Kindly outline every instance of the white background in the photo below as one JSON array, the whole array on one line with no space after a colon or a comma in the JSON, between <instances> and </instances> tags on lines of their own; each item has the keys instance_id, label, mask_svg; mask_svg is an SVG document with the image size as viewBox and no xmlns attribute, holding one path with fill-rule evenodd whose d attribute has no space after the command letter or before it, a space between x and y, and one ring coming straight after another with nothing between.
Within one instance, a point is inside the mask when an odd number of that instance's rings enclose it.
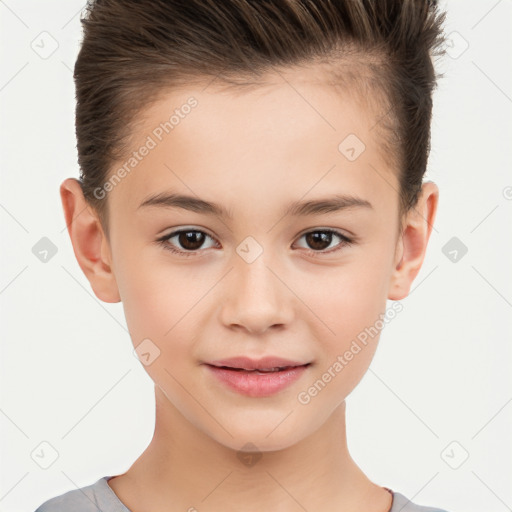
<instances>
[{"instance_id":1,"label":"white background","mask_svg":"<svg viewBox=\"0 0 512 512\"><path fill-rule=\"evenodd\" d=\"M512 127L512 0L456 0L442 3L449 13L446 31L454 42L449 56L437 65L445 74L435 94L432 148L427 177L440 187L440 204L426 259L400 314L384 330L370 370L347 400L349 448L354 459L373 481L396 490L419 504L438 506L451 512L512 511L512 241ZM99 477L124 473L152 438L154 417L153 384L134 355L120 304L104 304L96 298L75 259L64 221L58 189L65 177L78 177L75 146L73 68L81 36L79 19L82 1L43 1L0 1L2 63L0 70L1 169L0 214L2 244L0 288L1 325L0 480L0 512L31 512L44 501L66 491L94 483ZM45 441L59 453L52 466L42 469L30 455ZM45 264L34 255L31 248L44 236L57 247L57 253ZM453 236L465 244L469 252L454 263L441 250ZM58 43L57 51L43 59L33 48L44 37L46 51Z\"/></svg>"}]
</instances>

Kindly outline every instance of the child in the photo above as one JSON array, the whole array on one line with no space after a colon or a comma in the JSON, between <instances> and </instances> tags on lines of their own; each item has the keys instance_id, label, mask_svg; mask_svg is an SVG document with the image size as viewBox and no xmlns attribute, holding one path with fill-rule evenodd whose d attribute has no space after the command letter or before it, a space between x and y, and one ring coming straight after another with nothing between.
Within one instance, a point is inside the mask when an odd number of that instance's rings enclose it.
<instances>
[{"instance_id":1,"label":"child","mask_svg":"<svg viewBox=\"0 0 512 512\"><path fill-rule=\"evenodd\" d=\"M413 503L402 494L372 482L351 458L346 441L345 399L363 377L373 358L382 326L400 310L399 301L386 311L386 302L404 299L421 267L437 209L439 190L433 182L423 182L429 149L432 93L436 80L432 56L441 53L443 15L433 0L154 0L98 0L88 5L82 46L75 67L77 98L76 124L81 177L63 181L60 192L75 257L99 300L110 303L122 301L132 342L141 361L155 385L156 423L152 442L127 471L44 502L36 512L311 511L389 512L440 511Z\"/></svg>"}]
</instances>

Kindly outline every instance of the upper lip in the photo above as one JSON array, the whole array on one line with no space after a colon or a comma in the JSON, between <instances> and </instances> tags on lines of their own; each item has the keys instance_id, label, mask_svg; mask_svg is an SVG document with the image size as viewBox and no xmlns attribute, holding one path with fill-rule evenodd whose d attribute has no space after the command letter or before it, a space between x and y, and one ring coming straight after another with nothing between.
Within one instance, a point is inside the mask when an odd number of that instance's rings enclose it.
<instances>
[{"instance_id":1,"label":"upper lip","mask_svg":"<svg viewBox=\"0 0 512 512\"><path fill-rule=\"evenodd\" d=\"M236 357L227 359L217 360L207 363L212 366L251 370L267 370L275 368L280 368L302 366L309 364L273 356L268 356L258 359L253 359L243 356Z\"/></svg>"}]
</instances>

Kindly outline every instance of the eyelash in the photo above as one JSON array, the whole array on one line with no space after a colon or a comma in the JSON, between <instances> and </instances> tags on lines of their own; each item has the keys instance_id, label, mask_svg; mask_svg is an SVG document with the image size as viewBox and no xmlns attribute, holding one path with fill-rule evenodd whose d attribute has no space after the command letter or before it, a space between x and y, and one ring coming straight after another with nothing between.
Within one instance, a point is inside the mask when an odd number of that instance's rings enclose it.
<instances>
[{"instance_id":1,"label":"eyelash","mask_svg":"<svg viewBox=\"0 0 512 512\"><path fill-rule=\"evenodd\" d=\"M316 230L312 230L302 234L299 239L311 233L327 233L335 235L341 239L341 243L338 244L335 249L317 251L310 249L306 249L306 252L311 255L316 256L324 254L328 254L339 251L344 247L349 246L355 243L354 240L333 229L318 229ZM203 231L195 229L181 229L159 238L157 241L166 250L184 257L197 256L200 250L190 251L183 251L177 249L168 243L168 241L181 233L192 232L201 233L213 239L214 238Z\"/></svg>"}]
</instances>

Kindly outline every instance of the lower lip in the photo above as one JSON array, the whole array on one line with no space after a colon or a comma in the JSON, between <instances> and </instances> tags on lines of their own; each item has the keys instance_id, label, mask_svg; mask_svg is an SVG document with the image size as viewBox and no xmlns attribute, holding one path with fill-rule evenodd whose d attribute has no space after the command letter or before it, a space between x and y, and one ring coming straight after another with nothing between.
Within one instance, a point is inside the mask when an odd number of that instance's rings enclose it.
<instances>
[{"instance_id":1,"label":"lower lip","mask_svg":"<svg viewBox=\"0 0 512 512\"><path fill-rule=\"evenodd\" d=\"M294 367L285 370L263 374L251 371L235 370L230 370L209 365L205 366L221 381L233 390L241 394L253 397L261 397L270 396L284 389L299 379L307 369L307 365Z\"/></svg>"}]
</instances>

